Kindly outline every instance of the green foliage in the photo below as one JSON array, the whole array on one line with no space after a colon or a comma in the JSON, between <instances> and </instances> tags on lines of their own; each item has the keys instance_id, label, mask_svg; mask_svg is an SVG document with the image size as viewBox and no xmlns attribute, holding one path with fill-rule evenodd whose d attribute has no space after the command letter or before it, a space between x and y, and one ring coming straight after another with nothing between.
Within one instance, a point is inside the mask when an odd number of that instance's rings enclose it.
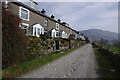
<instances>
[{"instance_id":1,"label":"green foliage","mask_svg":"<svg viewBox=\"0 0 120 80\"><path fill-rule=\"evenodd\" d=\"M35 36L29 36L29 40L27 46L24 51L26 58L27 62L28 61L35 59L38 59L42 57L45 57L45 55L46 57L45 52L47 52L47 50L52 48L53 44L53 41L49 40L46 39L46 40L41 39ZM47 54L49 53L46 53Z\"/></svg>"},{"instance_id":2,"label":"green foliage","mask_svg":"<svg viewBox=\"0 0 120 80\"><path fill-rule=\"evenodd\" d=\"M49 34L42 34L44 35L40 35L40 38L43 40L50 39L51 38Z\"/></svg>"},{"instance_id":3,"label":"green foliage","mask_svg":"<svg viewBox=\"0 0 120 80\"><path fill-rule=\"evenodd\" d=\"M17 64L18 64L26 59L24 54L23 51L23 50L25 47L28 39L27 38L24 34L24 33L20 27L19 28L19 23L21 22L18 16L19 15L14 15L10 12L5 10L7 9L3 8L2 9L2 34L3 32L2 37L3 35L2 40L3 42L2 43L3 47L2 45L2 68L5 68L10 66L14 64L14 65Z\"/></svg>"},{"instance_id":4,"label":"green foliage","mask_svg":"<svg viewBox=\"0 0 120 80\"><path fill-rule=\"evenodd\" d=\"M41 55L40 53L42 52L40 52L43 47L40 46L44 43L40 40L40 39L35 36L29 36L29 38L30 38L26 48L25 48L24 52L27 60L30 61L30 60L39 58Z\"/></svg>"},{"instance_id":5,"label":"green foliage","mask_svg":"<svg viewBox=\"0 0 120 80\"><path fill-rule=\"evenodd\" d=\"M103 47L108 49L117 53L120 53L120 48L112 46L109 46L103 45Z\"/></svg>"},{"instance_id":6,"label":"green foliage","mask_svg":"<svg viewBox=\"0 0 120 80\"><path fill-rule=\"evenodd\" d=\"M70 45L69 44L69 42L65 40L61 40L61 44L60 45L61 47L66 46Z\"/></svg>"}]
</instances>

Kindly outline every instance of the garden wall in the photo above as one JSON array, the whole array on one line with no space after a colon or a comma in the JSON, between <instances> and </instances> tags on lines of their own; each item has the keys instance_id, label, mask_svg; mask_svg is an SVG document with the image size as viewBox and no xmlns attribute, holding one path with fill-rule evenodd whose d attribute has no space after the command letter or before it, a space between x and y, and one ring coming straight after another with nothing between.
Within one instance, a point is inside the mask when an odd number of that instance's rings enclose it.
<instances>
[{"instance_id":1,"label":"garden wall","mask_svg":"<svg viewBox=\"0 0 120 80\"><path fill-rule=\"evenodd\" d=\"M43 40L34 36L32 36L31 35L30 40L27 46L27 47L24 51L24 52L26 55L27 57L28 55L28 59L29 60L36 58L41 58L52 54L61 52L65 51L69 49L75 48L86 43L86 42L74 40L62 39L58 38L52 39L53 38L49 39ZM60 49L57 49L57 45L59 48ZM33 56L31 57L29 57L29 56ZM58 42L58 46L57 44Z\"/></svg>"},{"instance_id":2,"label":"garden wall","mask_svg":"<svg viewBox=\"0 0 120 80\"><path fill-rule=\"evenodd\" d=\"M23 60L21 61L19 61L16 56L15 58L12 54L11 56L13 56L12 59L15 59L14 63L12 62L8 62L12 64L10 65L6 65L9 63L3 63L2 69L3 68L5 68L17 65L21 63L22 62L30 61L35 59L39 59L49 55L60 53L61 53L69 49L72 49L82 45L86 43L85 41L72 40L59 38L54 38L46 39L38 38L35 36L27 36L29 37L28 40L28 41L25 48L24 48L22 53L19 54L24 54L22 55L20 56L20 55L17 57L21 57L24 55L24 58L25 59L20 58Z\"/></svg>"}]
</instances>

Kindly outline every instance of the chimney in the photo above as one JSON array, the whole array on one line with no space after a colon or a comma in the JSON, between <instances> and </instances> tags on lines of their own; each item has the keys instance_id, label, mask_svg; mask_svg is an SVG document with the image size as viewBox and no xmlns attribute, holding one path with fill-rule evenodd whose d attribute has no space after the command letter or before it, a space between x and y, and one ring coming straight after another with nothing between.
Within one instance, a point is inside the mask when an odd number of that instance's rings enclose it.
<instances>
[{"instance_id":1,"label":"chimney","mask_svg":"<svg viewBox=\"0 0 120 80\"><path fill-rule=\"evenodd\" d=\"M58 22L61 22L60 18L59 20L58 18Z\"/></svg>"},{"instance_id":2,"label":"chimney","mask_svg":"<svg viewBox=\"0 0 120 80\"><path fill-rule=\"evenodd\" d=\"M34 1L33 4L34 2L34 9L37 10L38 4L38 3Z\"/></svg>"},{"instance_id":3,"label":"chimney","mask_svg":"<svg viewBox=\"0 0 120 80\"><path fill-rule=\"evenodd\" d=\"M46 12L43 8L41 12L43 14L45 14Z\"/></svg>"},{"instance_id":4,"label":"chimney","mask_svg":"<svg viewBox=\"0 0 120 80\"><path fill-rule=\"evenodd\" d=\"M54 19L56 17L52 15L51 14L51 18Z\"/></svg>"},{"instance_id":5,"label":"chimney","mask_svg":"<svg viewBox=\"0 0 120 80\"><path fill-rule=\"evenodd\" d=\"M65 22L61 23L67 27L70 27L68 26L70 25Z\"/></svg>"}]
</instances>

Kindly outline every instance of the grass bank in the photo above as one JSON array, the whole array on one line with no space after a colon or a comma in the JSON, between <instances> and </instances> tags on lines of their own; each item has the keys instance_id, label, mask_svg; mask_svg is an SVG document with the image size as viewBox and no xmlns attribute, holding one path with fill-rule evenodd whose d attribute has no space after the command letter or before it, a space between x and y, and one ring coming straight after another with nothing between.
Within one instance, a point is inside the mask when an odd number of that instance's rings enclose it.
<instances>
[{"instance_id":1,"label":"grass bank","mask_svg":"<svg viewBox=\"0 0 120 80\"><path fill-rule=\"evenodd\" d=\"M114 47L115 46L110 46L103 45L104 48L108 48L109 47L109 50L113 51L117 53L120 53L120 48Z\"/></svg>"},{"instance_id":2,"label":"grass bank","mask_svg":"<svg viewBox=\"0 0 120 80\"><path fill-rule=\"evenodd\" d=\"M94 49L97 61L99 68L100 77L103 78L120 78L119 74L120 76L120 70L117 66L116 67L114 63L108 55L103 54L103 52L98 50L96 47L95 49Z\"/></svg>"},{"instance_id":3,"label":"grass bank","mask_svg":"<svg viewBox=\"0 0 120 80\"><path fill-rule=\"evenodd\" d=\"M32 70L44 65L47 63L59 58L62 56L67 54L81 47L83 46L81 46L73 49L70 49L62 53L58 53L51 55L45 57L40 59L28 61L29 62L24 62L20 64L13 67L7 68L3 70L2 71L2 78L14 78L19 76L30 71L32 71Z\"/></svg>"}]
</instances>

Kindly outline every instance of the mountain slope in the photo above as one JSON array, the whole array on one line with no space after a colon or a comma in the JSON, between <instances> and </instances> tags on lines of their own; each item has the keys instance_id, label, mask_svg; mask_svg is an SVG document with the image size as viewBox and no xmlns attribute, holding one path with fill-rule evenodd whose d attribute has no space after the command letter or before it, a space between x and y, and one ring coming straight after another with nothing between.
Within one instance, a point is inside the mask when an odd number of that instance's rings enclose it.
<instances>
[{"instance_id":1,"label":"mountain slope","mask_svg":"<svg viewBox=\"0 0 120 80\"><path fill-rule=\"evenodd\" d=\"M117 40L118 38L118 34L113 32L101 30L99 29L91 29L87 30L81 31L79 32L81 33L88 37L91 41L94 40L100 40L102 38L109 40Z\"/></svg>"}]
</instances>

